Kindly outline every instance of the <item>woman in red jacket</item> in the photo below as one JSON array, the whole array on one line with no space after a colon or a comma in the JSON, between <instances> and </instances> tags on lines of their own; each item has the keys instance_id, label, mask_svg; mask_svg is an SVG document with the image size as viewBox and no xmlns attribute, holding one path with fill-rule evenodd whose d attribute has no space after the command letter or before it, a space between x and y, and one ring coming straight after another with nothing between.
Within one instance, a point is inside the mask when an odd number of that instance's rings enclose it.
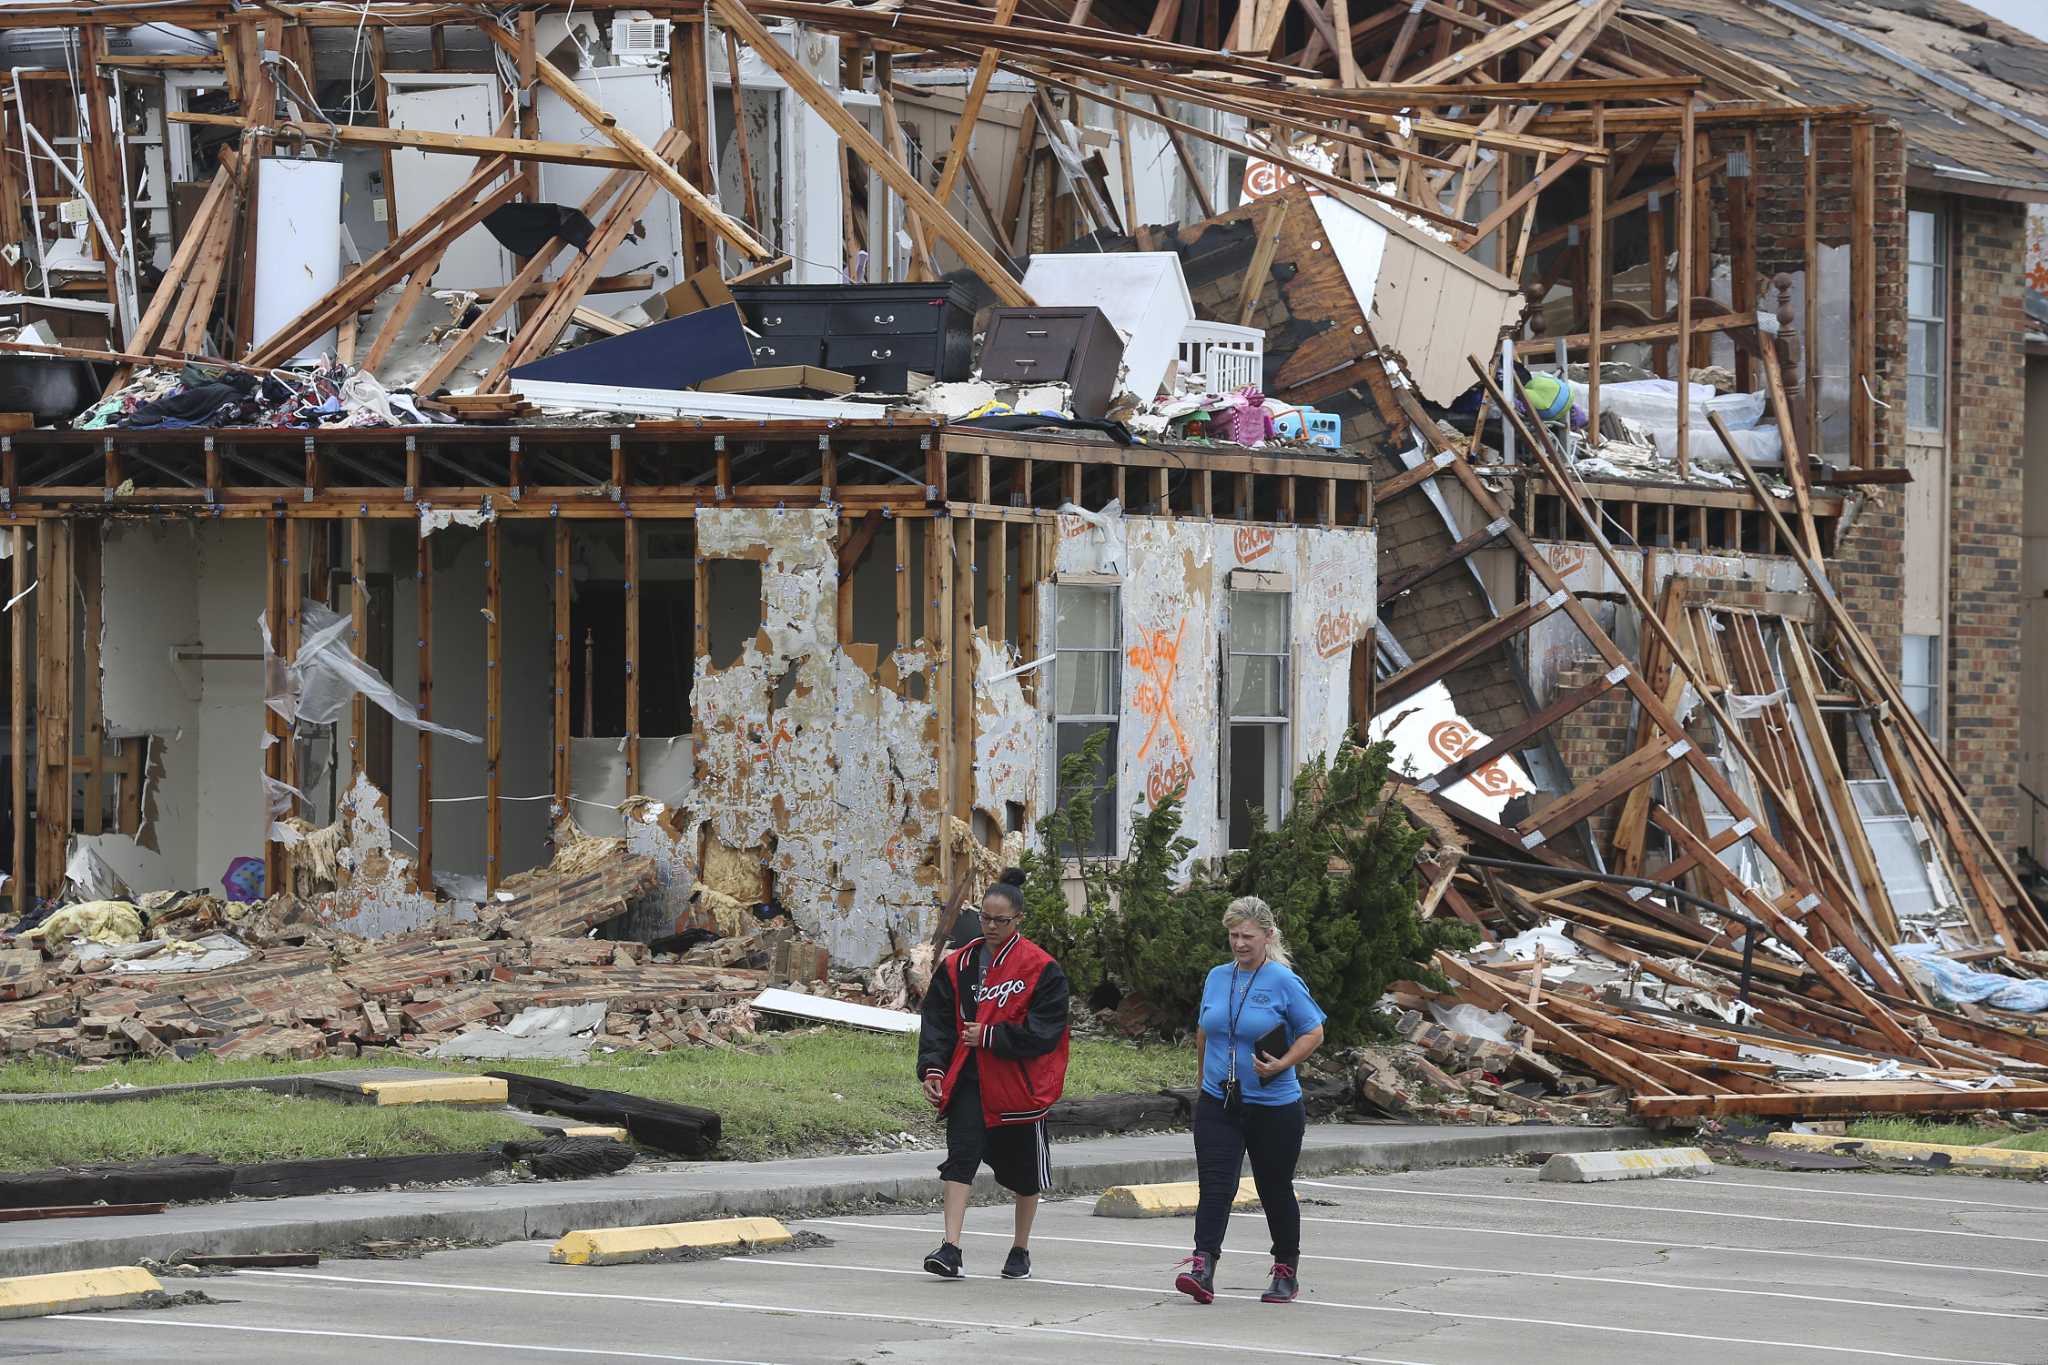
<instances>
[{"instance_id":1,"label":"woman in red jacket","mask_svg":"<svg viewBox=\"0 0 2048 1365\"><path fill-rule=\"evenodd\" d=\"M925 1270L948 1279L964 1274L960 1242L971 1185L985 1160L999 1184L1016 1195L1014 1242L1001 1273L1005 1279L1030 1278L1028 1239L1042 1190L1050 1183L1049 1151L1042 1120L1062 1092L1068 1057L1069 985L1060 966L1047 952L1017 932L1024 906L1021 870L1008 869L983 897L980 936L949 954L934 973L923 1002L918 1067L925 1096L947 1116L948 1155L939 1169L944 1191L944 1242L924 1259Z\"/></svg>"}]
</instances>

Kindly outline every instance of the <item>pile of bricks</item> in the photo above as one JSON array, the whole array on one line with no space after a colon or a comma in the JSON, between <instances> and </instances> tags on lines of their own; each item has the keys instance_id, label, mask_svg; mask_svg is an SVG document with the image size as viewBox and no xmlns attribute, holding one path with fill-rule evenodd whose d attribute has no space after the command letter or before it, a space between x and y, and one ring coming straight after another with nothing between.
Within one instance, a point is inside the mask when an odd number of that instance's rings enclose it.
<instances>
[{"instance_id":1,"label":"pile of bricks","mask_svg":"<svg viewBox=\"0 0 2048 1365\"><path fill-rule=\"evenodd\" d=\"M1458 1034L1411 1009L1402 1014L1395 1028L1402 1041L1392 1046L1362 1049L1355 1063L1354 1078L1360 1100L1383 1113L1446 1123L1512 1125L1528 1121L1575 1124L1616 1121L1624 1117L1626 1098L1615 1086L1602 1086L1590 1077L1568 1073L1527 1047L1518 1025L1505 1042Z\"/></svg>"},{"instance_id":2,"label":"pile of bricks","mask_svg":"<svg viewBox=\"0 0 2048 1365\"><path fill-rule=\"evenodd\" d=\"M203 971L116 974L71 955L50 961L38 947L0 949L0 1054L95 1062L144 1055L287 1059L375 1054L380 1048L419 1053L464 1030L508 1022L525 1008L604 1002L607 1008L601 1046L650 1050L727 1044L754 1028L746 1002L766 985L824 980L829 960L819 948L793 938L787 926L705 944L680 957L652 952L647 944L586 937L654 888L655 863L644 857L615 859L596 870L528 874L513 900L490 905L476 922L443 922L417 932L374 940L297 931L286 941L253 944L255 956L231 966Z\"/></svg>"}]
</instances>

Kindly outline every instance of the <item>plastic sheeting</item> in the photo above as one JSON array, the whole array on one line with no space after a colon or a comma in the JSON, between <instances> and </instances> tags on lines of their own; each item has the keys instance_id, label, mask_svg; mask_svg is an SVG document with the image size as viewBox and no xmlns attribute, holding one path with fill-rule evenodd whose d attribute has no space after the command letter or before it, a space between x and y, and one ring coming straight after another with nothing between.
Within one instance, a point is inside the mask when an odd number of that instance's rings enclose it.
<instances>
[{"instance_id":1,"label":"plastic sheeting","mask_svg":"<svg viewBox=\"0 0 2048 1365\"><path fill-rule=\"evenodd\" d=\"M2021 1013L2048 1013L2048 980L2024 980L1980 970L1941 955L1940 948L1931 944L1907 944L1894 946L1893 953L1908 970L1912 970L1950 1002L1980 1004L1991 1008Z\"/></svg>"},{"instance_id":2,"label":"plastic sheeting","mask_svg":"<svg viewBox=\"0 0 2048 1365\"><path fill-rule=\"evenodd\" d=\"M302 636L299 652L287 667L273 668L265 703L289 721L324 726L335 723L358 693L403 724L471 744L481 744L481 737L437 724L418 716L416 705L401 698L379 673L353 654L348 644L352 620L312 600L301 604ZM279 664L264 616L258 616L258 627L271 665Z\"/></svg>"}]
</instances>

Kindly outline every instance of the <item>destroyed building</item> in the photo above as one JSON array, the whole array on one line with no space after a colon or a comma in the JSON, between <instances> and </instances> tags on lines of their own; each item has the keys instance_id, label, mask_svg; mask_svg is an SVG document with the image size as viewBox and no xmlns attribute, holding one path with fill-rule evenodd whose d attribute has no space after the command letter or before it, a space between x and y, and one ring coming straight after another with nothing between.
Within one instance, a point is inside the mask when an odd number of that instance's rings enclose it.
<instances>
[{"instance_id":1,"label":"destroyed building","mask_svg":"<svg viewBox=\"0 0 2048 1365\"><path fill-rule=\"evenodd\" d=\"M1935 992L1895 948L1922 947L2032 981L2048 938L2023 873L2016 675L2024 368L2021 202L2048 197L2032 109L1877 53L1815 0L1087 1L865 7L786 0L681 0L622 9L160 2L143 20L62 2L0 13L12 54L0 188L23 206L0 265L17 408L0 443L0 524L9 561L9 866L15 910L101 886L205 888L260 865L260 893L303 893L326 928L371 939L417 934L594 835L654 867L604 931L644 942L679 931L697 902L776 907L842 966L903 960L1049 807L1061 760L1108 728L1096 854L1114 856L1140 810L1180 793L1198 858L1225 854L1289 802L1293 773L1360 733L1388 740L1439 817L1424 903L1503 940L1554 918L1638 985L1674 953L1730 975L1689 984L1716 1016L1919 1066L1890 1098L1939 1108L1947 1071L2005 1081L2012 1108L2048 1104L2048 1048ZM1840 1104L1712 1043L1568 1002L1525 1027L1668 1118L1766 1098L1791 1113ZM1470 1002L1532 1013L1553 995L1535 978L1458 964ZM2043 69L2040 45L1986 20L2004 81Z\"/></svg>"}]
</instances>

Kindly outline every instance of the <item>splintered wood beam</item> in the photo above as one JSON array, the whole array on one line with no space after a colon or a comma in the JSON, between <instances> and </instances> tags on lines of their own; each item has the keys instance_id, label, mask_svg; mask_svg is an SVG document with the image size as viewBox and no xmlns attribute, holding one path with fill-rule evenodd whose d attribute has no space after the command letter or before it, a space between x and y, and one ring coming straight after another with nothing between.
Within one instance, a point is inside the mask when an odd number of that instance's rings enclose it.
<instances>
[{"instance_id":1,"label":"splintered wood beam","mask_svg":"<svg viewBox=\"0 0 2048 1365\"><path fill-rule=\"evenodd\" d=\"M1612 671L1592 682L1556 698L1549 705L1530 715L1521 723L1496 737L1490 742L1426 778L1419 785L1423 792L1431 794L1443 791L1502 757L1518 750L1552 725L1583 708L1621 683L1622 679Z\"/></svg>"},{"instance_id":2,"label":"splintered wood beam","mask_svg":"<svg viewBox=\"0 0 2048 1365\"><path fill-rule=\"evenodd\" d=\"M81 833L90 837L104 833L104 754L105 720L102 672L102 635L104 616L101 527L88 522L76 542L77 592L84 614L79 695L84 707L80 732L85 775Z\"/></svg>"},{"instance_id":3,"label":"splintered wood beam","mask_svg":"<svg viewBox=\"0 0 2048 1365\"><path fill-rule=\"evenodd\" d=\"M507 156L525 162L635 169L640 165L632 156L616 148L518 137L455 133L384 127L366 124L346 125L282 121L270 126L280 141L297 138L313 144L330 143L384 149L416 149L434 153ZM167 122L192 126L240 128L244 121L239 115L173 112L166 115Z\"/></svg>"},{"instance_id":4,"label":"splintered wood beam","mask_svg":"<svg viewBox=\"0 0 2048 1365\"><path fill-rule=\"evenodd\" d=\"M1543 808L1539 815L1515 829L1525 848L1544 841L1558 830L1578 822L1650 780L1681 759L1692 747L1690 740L1678 739L1640 748L1627 757Z\"/></svg>"},{"instance_id":5,"label":"splintered wood beam","mask_svg":"<svg viewBox=\"0 0 2048 1365\"><path fill-rule=\"evenodd\" d=\"M1468 251L1477 246L1518 212L1535 196L1586 159L1584 151L1575 151L1549 164L1500 203L1489 215L1460 239L1460 248Z\"/></svg>"},{"instance_id":6,"label":"splintered wood beam","mask_svg":"<svg viewBox=\"0 0 2048 1365\"><path fill-rule=\"evenodd\" d=\"M1000 54L996 47L990 46L984 49L979 59L957 122L953 141L947 155L934 197L940 205L950 205L954 188L970 153L971 141L994 75ZM1018 6L1018 0L997 0L992 24L1007 27Z\"/></svg>"},{"instance_id":7,"label":"splintered wood beam","mask_svg":"<svg viewBox=\"0 0 2048 1365\"><path fill-rule=\"evenodd\" d=\"M710 0L723 22L745 40L756 55L788 84L793 93L821 117L891 189L903 199L908 210L918 216L988 286L1003 306L1029 307L1033 301L1003 267L914 175L910 175L805 67L781 47L740 0Z\"/></svg>"},{"instance_id":8,"label":"splintered wood beam","mask_svg":"<svg viewBox=\"0 0 2048 1365\"><path fill-rule=\"evenodd\" d=\"M734 113L734 127L747 224L757 229L762 222L754 176L741 73L741 65L736 37L728 30L725 34L731 101Z\"/></svg>"},{"instance_id":9,"label":"splintered wood beam","mask_svg":"<svg viewBox=\"0 0 2048 1365\"><path fill-rule=\"evenodd\" d=\"M769 260L779 253L725 213L716 201L685 179L661 153L628 130L568 76L544 58L535 57L535 71L540 81L550 87L601 135L606 138L710 228L749 260ZM516 60L519 54L517 41L496 24L484 23L477 27ZM802 67L782 54L799 71ZM669 136L678 136L678 130L671 129Z\"/></svg>"},{"instance_id":10,"label":"splintered wood beam","mask_svg":"<svg viewBox=\"0 0 2048 1365\"><path fill-rule=\"evenodd\" d=\"M1676 426L1675 462L1677 477L1682 483L1689 477L1690 377L1692 361L1692 314L1695 238L1694 226L1698 196L1695 191L1697 156L1693 99L1686 99L1681 126L1678 201L1679 292L1677 302L1677 330L1673 378L1676 385Z\"/></svg>"},{"instance_id":11,"label":"splintered wood beam","mask_svg":"<svg viewBox=\"0 0 2048 1365\"><path fill-rule=\"evenodd\" d=\"M367 520L359 515L349 521L351 652L358 660L366 660L369 634L369 597L367 583ZM359 692L351 699L350 785L366 771L368 756L367 736L369 717L367 700ZM324 601L327 587L323 573L315 591ZM385 771L385 766L380 764L379 771Z\"/></svg>"},{"instance_id":12,"label":"splintered wood beam","mask_svg":"<svg viewBox=\"0 0 2048 1365\"><path fill-rule=\"evenodd\" d=\"M265 624L274 650L282 651L284 639L284 579L287 572L287 540L285 523L281 513L265 518L267 559L265 582ZM264 724L269 740L263 751L265 776L279 781L283 773L283 752L289 741L284 721L274 710L264 707ZM269 806L270 794L265 790L265 871L266 896L281 889L283 872L283 847L270 833L276 825Z\"/></svg>"}]
</instances>

